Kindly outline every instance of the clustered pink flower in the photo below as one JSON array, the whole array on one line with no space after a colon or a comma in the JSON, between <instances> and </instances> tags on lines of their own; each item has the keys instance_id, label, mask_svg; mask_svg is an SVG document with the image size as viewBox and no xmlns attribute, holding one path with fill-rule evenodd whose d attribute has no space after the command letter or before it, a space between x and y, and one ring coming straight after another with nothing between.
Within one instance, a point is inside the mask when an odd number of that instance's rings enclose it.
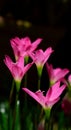
<instances>
[{"instance_id":1,"label":"clustered pink flower","mask_svg":"<svg viewBox=\"0 0 71 130\"><path fill-rule=\"evenodd\" d=\"M11 38L10 42L14 52L15 58L18 59L18 57L23 56L28 56L29 54L30 53L34 51L38 46L42 40L43 39L39 38L35 41L32 43L29 37L21 38L21 39L17 37L16 37L12 39Z\"/></svg>"},{"instance_id":2,"label":"clustered pink flower","mask_svg":"<svg viewBox=\"0 0 71 130\"><path fill-rule=\"evenodd\" d=\"M35 60L35 63L37 67L38 67L42 66L42 68L50 56L53 51L51 47L49 47L44 51L41 49L38 50L34 52L30 53L30 57L34 60Z\"/></svg>"},{"instance_id":3,"label":"clustered pink flower","mask_svg":"<svg viewBox=\"0 0 71 130\"><path fill-rule=\"evenodd\" d=\"M49 58L51 54L53 51L51 47L49 47L44 51L41 49L38 50L31 53L29 53L29 54L32 59L32 61L33 59L35 63L37 68L39 78L40 76L41 78L43 67L44 65Z\"/></svg>"},{"instance_id":4,"label":"clustered pink flower","mask_svg":"<svg viewBox=\"0 0 71 130\"><path fill-rule=\"evenodd\" d=\"M51 63L50 66L47 62L46 64L46 68L49 76L50 84L53 84L60 80L60 81L64 81L64 77L69 73L69 70L66 68L62 69L60 68L56 68L54 69Z\"/></svg>"},{"instance_id":5,"label":"clustered pink flower","mask_svg":"<svg viewBox=\"0 0 71 130\"><path fill-rule=\"evenodd\" d=\"M23 77L25 74L33 64L35 62L30 63L25 66L24 65L24 58L23 57L19 57L19 58L16 63L13 62L10 57L6 55L4 61L4 62L10 71L12 75L16 82L17 81L21 81Z\"/></svg>"},{"instance_id":6,"label":"clustered pink flower","mask_svg":"<svg viewBox=\"0 0 71 130\"><path fill-rule=\"evenodd\" d=\"M4 62L9 69L12 75L16 82L17 81L21 81L25 73L29 70L32 65L33 65L34 61L33 61L25 66L24 65L24 60L25 56L30 55L28 54L35 50L42 40L43 39L39 38L35 41L32 43L31 42L30 38L29 37L21 38L21 39L17 37L15 37L15 38L10 40L11 45L13 49L16 60L16 62L14 63L9 56L6 55L4 61Z\"/></svg>"},{"instance_id":7,"label":"clustered pink flower","mask_svg":"<svg viewBox=\"0 0 71 130\"><path fill-rule=\"evenodd\" d=\"M26 88L23 88L23 90L36 100L44 109L49 108L51 108L55 103L59 101L60 97L60 96L66 87L66 86L64 83L61 87L60 84L60 82L55 83L52 87L49 88L46 94L46 96L44 96L42 91L40 90L36 91L35 93Z\"/></svg>"},{"instance_id":8,"label":"clustered pink flower","mask_svg":"<svg viewBox=\"0 0 71 130\"><path fill-rule=\"evenodd\" d=\"M48 64L47 61L54 50L53 51L52 47L48 47L44 52L42 49L36 50L36 49L42 40L41 38L35 39L37 40L32 43L29 37L21 38L21 39L17 37L14 38L10 40L10 41L12 49L13 49L16 61L15 63L12 61L10 57L6 55L4 61L4 62L10 71L15 81L17 81L21 82L21 81L23 77L33 64L35 63L38 70L39 75L41 75L42 70L45 63L47 63L46 64L47 70L47 71L49 75L50 82L54 83L53 84L48 90L45 96L44 95L42 91L40 90L39 90L36 92L35 93L26 88L23 88L23 90L36 100L44 109L49 108L51 108L58 100L59 102L60 96L66 87L66 84L60 85L61 79L63 79L69 71L68 69L63 69L59 68L53 69L53 66ZM31 57L32 61L33 60L32 62L25 65L24 60L26 56ZM71 78L69 78L69 82L71 82Z\"/></svg>"}]
</instances>

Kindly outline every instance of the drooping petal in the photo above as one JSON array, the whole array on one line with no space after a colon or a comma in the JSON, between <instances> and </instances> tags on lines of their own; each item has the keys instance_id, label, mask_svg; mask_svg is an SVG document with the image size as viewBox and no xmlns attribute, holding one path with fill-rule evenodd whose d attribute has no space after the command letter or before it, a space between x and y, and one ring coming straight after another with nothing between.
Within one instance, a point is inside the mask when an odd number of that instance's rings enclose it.
<instances>
[{"instance_id":1,"label":"drooping petal","mask_svg":"<svg viewBox=\"0 0 71 130\"><path fill-rule=\"evenodd\" d=\"M33 98L40 104L43 106L42 104L43 104L41 100L43 100L39 98L37 94L33 92L26 88L21 88Z\"/></svg>"}]
</instances>

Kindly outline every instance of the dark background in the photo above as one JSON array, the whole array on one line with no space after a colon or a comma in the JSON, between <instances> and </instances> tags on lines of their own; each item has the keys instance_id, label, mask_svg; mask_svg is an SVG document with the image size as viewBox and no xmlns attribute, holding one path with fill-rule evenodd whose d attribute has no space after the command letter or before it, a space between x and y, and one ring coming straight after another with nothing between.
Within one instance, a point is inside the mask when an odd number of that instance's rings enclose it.
<instances>
[{"instance_id":1,"label":"dark background","mask_svg":"<svg viewBox=\"0 0 71 130\"><path fill-rule=\"evenodd\" d=\"M68 26L69 22L70 23L71 5L71 1L69 0L43 0L45 1L41 0L33 0L35 1L31 0L1 0L0 3L0 15L4 16L5 17L10 13L13 17L15 20L20 19L24 20L28 20L33 23L39 25L47 25L45 26L49 25L48 26L50 25L65 26L65 27Z\"/></svg>"},{"instance_id":2,"label":"dark background","mask_svg":"<svg viewBox=\"0 0 71 130\"><path fill-rule=\"evenodd\" d=\"M39 37L43 38L43 40L39 46L40 49L41 47L44 51L47 47L52 46L55 51L54 52L50 58L48 63L52 63L54 67L59 67L66 68L64 67L71 69L71 46L70 48L71 42L71 0L28 0L1 0L0 3L0 96L6 95L8 97L10 90L11 86L12 77L9 71L5 65L3 61L5 54L8 54L11 58L13 57L13 53L12 49L10 45L10 39L16 37L14 36L23 37L28 36L30 37L32 42L36 40ZM28 84L28 86L30 81L30 87L35 86L36 88L36 75L32 73L31 72L31 76L34 77L34 80L29 79ZM43 87L43 86L47 86L47 78L44 84L44 79L46 78L42 78L42 89ZM23 21L28 21L29 26L25 25L25 22ZM43 77L45 77L46 73L44 74L43 72ZM18 24L19 22L20 20L20 24ZM35 71L33 67L32 69ZM45 68L44 71L46 72ZM35 81L35 85L34 83Z\"/></svg>"}]
</instances>

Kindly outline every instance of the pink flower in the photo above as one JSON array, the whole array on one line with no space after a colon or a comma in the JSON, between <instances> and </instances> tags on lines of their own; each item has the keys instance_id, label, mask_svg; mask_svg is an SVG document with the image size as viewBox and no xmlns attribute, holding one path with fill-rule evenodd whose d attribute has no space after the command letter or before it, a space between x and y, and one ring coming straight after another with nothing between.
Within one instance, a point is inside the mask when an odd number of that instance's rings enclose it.
<instances>
[{"instance_id":1,"label":"pink flower","mask_svg":"<svg viewBox=\"0 0 71 130\"><path fill-rule=\"evenodd\" d=\"M21 39L17 37L15 37L15 38L10 40L11 44L12 47L15 55L15 57L17 60L19 56L28 56L28 52L30 52L30 53L35 50L42 40L43 39L39 38L35 41L32 43L31 42L30 38L29 37L21 38Z\"/></svg>"},{"instance_id":2,"label":"pink flower","mask_svg":"<svg viewBox=\"0 0 71 130\"><path fill-rule=\"evenodd\" d=\"M38 50L29 54L31 58L32 58L36 65L38 73L38 76L41 77L43 67L45 63L48 59L53 51L51 47L50 47L46 49L44 53L42 49L40 49Z\"/></svg>"},{"instance_id":3,"label":"pink flower","mask_svg":"<svg viewBox=\"0 0 71 130\"><path fill-rule=\"evenodd\" d=\"M69 70L65 68L65 69L58 68L54 69L53 68L52 64L48 65L50 64L46 63L46 69L47 69L50 81L50 84L53 84L59 80L60 80L64 81L64 77L69 73Z\"/></svg>"},{"instance_id":4,"label":"pink flower","mask_svg":"<svg viewBox=\"0 0 71 130\"><path fill-rule=\"evenodd\" d=\"M43 67L45 63L48 59L53 51L51 47L50 47L46 49L44 53L42 49L40 49L38 50L33 53L30 54L30 56L34 61L35 59L35 63L37 67L43 66L41 67Z\"/></svg>"},{"instance_id":5,"label":"pink flower","mask_svg":"<svg viewBox=\"0 0 71 130\"><path fill-rule=\"evenodd\" d=\"M26 72L28 71L31 66L32 66L33 62L28 64L25 66L24 65L24 58L23 57L19 57L18 61L15 63L11 60L9 56L6 55L4 61L4 62L10 71L12 75L16 82L17 81L21 81Z\"/></svg>"},{"instance_id":6,"label":"pink flower","mask_svg":"<svg viewBox=\"0 0 71 130\"><path fill-rule=\"evenodd\" d=\"M71 115L71 96L70 98L68 92L63 99L62 102L62 104L61 105L63 110L66 115Z\"/></svg>"},{"instance_id":7,"label":"pink flower","mask_svg":"<svg viewBox=\"0 0 71 130\"><path fill-rule=\"evenodd\" d=\"M35 93L26 88L23 88L23 90L36 100L44 109L49 108L51 108L60 98L61 93L63 92L66 87L66 85L65 84L61 86L60 87L60 82L57 82L57 83L53 85L53 86L49 88L46 94L46 96L43 95L43 91L42 93L41 90L39 90L36 92Z\"/></svg>"},{"instance_id":8,"label":"pink flower","mask_svg":"<svg viewBox=\"0 0 71 130\"><path fill-rule=\"evenodd\" d=\"M71 102L66 99L64 99L62 103L62 108L64 112L66 115L70 115L71 113Z\"/></svg>"}]
</instances>

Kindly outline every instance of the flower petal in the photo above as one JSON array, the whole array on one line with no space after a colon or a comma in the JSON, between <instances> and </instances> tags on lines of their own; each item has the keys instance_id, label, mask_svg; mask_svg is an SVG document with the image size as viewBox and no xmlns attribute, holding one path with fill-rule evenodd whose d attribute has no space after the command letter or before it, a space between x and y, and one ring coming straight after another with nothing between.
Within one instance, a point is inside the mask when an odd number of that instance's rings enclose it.
<instances>
[{"instance_id":1,"label":"flower petal","mask_svg":"<svg viewBox=\"0 0 71 130\"><path fill-rule=\"evenodd\" d=\"M26 88L21 88L33 98L40 104L43 106L41 101L37 94L33 92Z\"/></svg>"},{"instance_id":2,"label":"flower petal","mask_svg":"<svg viewBox=\"0 0 71 130\"><path fill-rule=\"evenodd\" d=\"M8 68L10 71L12 68L12 63L13 63L11 59L8 55L5 55L4 64L5 62L5 64Z\"/></svg>"},{"instance_id":3,"label":"flower petal","mask_svg":"<svg viewBox=\"0 0 71 130\"><path fill-rule=\"evenodd\" d=\"M51 101L47 100L46 101L45 105L46 103L46 107L51 107L56 103L59 101L60 97L57 98Z\"/></svg>"},{"instance_id":4,"label":"flower petal","mask_svg":"<svg viewBox=\"0 0 71 130\"><path fill-rule=\"evenodd\" d=\"M47 100L49 97L49 101L56 100L54 99L58 98L66 87L66 85L65 84L61 86L60 87L60 82L55 83L53 86L51 86L47 92L46 96Z\"/></svg>"}]
</instances>

